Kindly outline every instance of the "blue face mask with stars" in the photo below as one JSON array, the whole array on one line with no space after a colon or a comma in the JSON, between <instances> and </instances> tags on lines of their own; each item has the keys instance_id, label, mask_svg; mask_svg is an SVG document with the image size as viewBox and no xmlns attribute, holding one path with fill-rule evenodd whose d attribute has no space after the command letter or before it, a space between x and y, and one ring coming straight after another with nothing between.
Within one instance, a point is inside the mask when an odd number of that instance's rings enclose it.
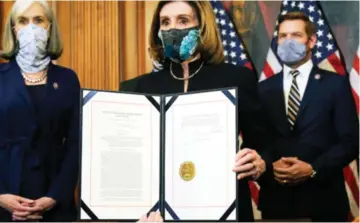
<instances>
[{"instance_id":1,"label":"blue face mask with stars","mask_svg":"<svg viewBox=\"0 0 360 223\"><path fill-rule=\"evenodd\" d=\"M163 47L164 51L164 56L168 58L177 63L183 62L189 59L195 52L199 43L200 38L198 26L194 27L183 29L178 29L160 30L158 34L159 37L162 42Z\"/></svg>"}]
</instances>

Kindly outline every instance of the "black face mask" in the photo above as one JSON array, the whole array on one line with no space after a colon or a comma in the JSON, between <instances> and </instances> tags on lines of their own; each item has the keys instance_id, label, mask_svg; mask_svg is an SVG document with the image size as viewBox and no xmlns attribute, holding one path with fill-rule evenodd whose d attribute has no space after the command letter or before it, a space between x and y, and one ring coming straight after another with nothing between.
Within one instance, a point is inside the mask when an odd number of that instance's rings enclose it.
<instances>
[{"instance_id":1,"label":"black face mask","mask_svg":"<svg viewBox=\"0 0 360 223\"><path fill-rule=\"evenodd\" d=\"M165 57L169 58L175 62L180 63L190 58L194 53L198 45L199 41L199 31L198 26L184 29L180 29L160 30L159 33L159 37L162 42Z\"/></svg>"}]
</instances>

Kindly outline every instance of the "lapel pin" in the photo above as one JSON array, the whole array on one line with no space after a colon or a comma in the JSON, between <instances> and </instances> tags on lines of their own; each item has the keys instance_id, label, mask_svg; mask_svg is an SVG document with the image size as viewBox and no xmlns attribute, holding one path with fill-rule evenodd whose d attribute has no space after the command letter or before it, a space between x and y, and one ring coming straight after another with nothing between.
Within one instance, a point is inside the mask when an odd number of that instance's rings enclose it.
<instances>
[{"instance_id":1,"label":"lapel pin","mask_svg":"<svg viewBox=\"0 0 360 223\"><path fill-rule=\"evenodd\" d=\"M59 86L57 82L55 82L53 83L53 87L56 91L59 87Z\"/></svg>"},{"instance_id":2,"label":"lapel pin","mask_svg":"<svg viewBox=\"0 0 360 223\"><path fill-rule=\"evenodd\" d=\"M316 80L320 80L321 77L320 74L316 74L315 77Z\"/></svg>"}]
</instances>

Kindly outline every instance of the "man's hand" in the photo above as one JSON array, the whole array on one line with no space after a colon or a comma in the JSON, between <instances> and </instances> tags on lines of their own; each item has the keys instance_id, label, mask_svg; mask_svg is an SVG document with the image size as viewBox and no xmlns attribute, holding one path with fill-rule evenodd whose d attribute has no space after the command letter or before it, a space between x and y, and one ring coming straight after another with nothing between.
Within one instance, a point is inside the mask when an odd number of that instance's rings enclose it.
<instances>
[{"instance_id":1,"label":"man's hand","mask_svg":"<svg viewBox=\"0 0 360 223\"><path fill-rule=\"evenodd\" d=\"M290 164L285 162L281 157L280 159L273 163L273 168L274 172L275 180L281 183L285 183L289 182L290 179L279 179L277 176L277 172L276 174L275 169L280 168L287 168L291 166Z\"/></svg>"},{"instance_id":2,"label":"man's hand","mask_svg":"<svg viewBox=\"0 0 360 223\"><path fill-rule=\"evenodd\" d=\"M266 168L266 166L265 162L258 153L254 150L246 148L242 149L236 154L235 159L235 164L233 170L233 171L239 173L236 178L239 180L249 176L252 176L254 180L258 178L262 175L261 174L265 172Z\"/></svg>"},{"instance_id":3,"label":"man's hand","mask_svg":"<svg viewBox=\"0 0 360 223\"><path fill-rule=\"evenodd\" d=\"M273 167L276 168L281 167L286 168L284 167L288 167L292 166L290 164L286 162L281 158L282 159L280 159L273 163Z\"/></svg>"},{"instance_id":4,"label":"man's hand","mask_svg":"<svg viewBox=\"0 0 360 223\"><path fill-rule=\"evenodd\" d=\"M279 182L283 184L291 183L294 184L299 183L306 180L307 179L311 176L313 169L311 165L294 157L284 157L274 163L273 163L275 179Z\"/></svg>"}]
</instances>

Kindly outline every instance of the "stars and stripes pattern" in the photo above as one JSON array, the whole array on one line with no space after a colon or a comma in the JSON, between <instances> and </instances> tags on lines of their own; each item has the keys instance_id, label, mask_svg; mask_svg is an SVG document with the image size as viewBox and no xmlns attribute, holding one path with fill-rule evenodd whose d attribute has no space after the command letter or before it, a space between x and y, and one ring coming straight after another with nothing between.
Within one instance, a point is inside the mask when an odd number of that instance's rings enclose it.
<instances>
[{"instance_id":1,"label":"stars and stripes pattern","mask_svg":"<svg viewBox=\"0 0 360 223\"><path fill-rule=\"evenodd\" d=\"M353 217L359 216L359 184L358 165L358 161L353 161L349 166L344 169L344 176L346 180L346 189L349 196L350 206L352 218ZM360 50L360 46L359 46L355 55L353 65L349 75L351 87L352 87L352 91L356 106L359 119L360 117L359 99L360 93L360 89L359 82L360 84L359 71Z\"/></svg>"},{"instance_id":2,"label":"stars and stripes pattern","mask_svg":"<svg viewBox=\"0 0 360 223\"><path fill-rule=\"evenodd\" d=\"M252 64L249 59L248 55L245 50L242 42L238 34L232 21L226 11L221 1L216 1L212 0L210 2L213 8L216 17L216 21L220 34L224 51L225 63L231 63L235 65L245 66L252 69Z\"/></svg>"},{"instance_id":3,"label":"stars and stripes pattern","mask_svg":"<svg viewBox=\"0 0 360 223\"><path fill-rule=\"evenodd\" d=\"M280 14L283 15L288 12L295 11L299 11L303 12L308 15L310 20L315 24L316 30L317 42L313 50L312 58L314 63L318 66L323 69L332 71L342 75L346 75L344 64L340 57L340 53L336 45L334 37L330 30L329 26L324 18L324 15L317 1L283 1ZM265 79L275 74L280 72L282 69L282 65L280 61L276 56L277 42L277 35L278 21L275 28L274 36L271 43L271 48L269 49L265 65L261 74L260 81Z\"/></svg>"},{"instance_id":4,"label":"stars and stripes pattern","mask_svg":"<svg viewBox=\"0 0 360 223\"><path fill-rule=\"evenodd\" d=\"M224 7L221 1L210 0L210 2L213 8L216 17L216 21L219 30L224 51L225 63L231 63L235 65L244 66L249 68L253 70L253 66L248 56L248 54L236 29L234 24L231 19ZM260 213L257 209L259 192L259 185L253 181L249 181L249 185L251 193L254 213L254 219L260 219L261 217ZM242 140L240 135L239 139L241 145Z\"/></svg>"},{"instance_id":5,"label":"stars and stripes pattern","mask_svg":"<svg viewBox=\"0 0 360 223\"><path fill-rule=\"evenodd\" d=\"M358 114L360 117L359 99L360 93L360 89L359 82L360 84L359 69L360 51L360 46L359 46L355 55L354 59L353 66L350 73L350 82L352 89Z\"/></svg>"},{"instance_id":6,"label":"stars and stripes pattern","mask_svg":"<svg viewBox=\"0 0 360 223\"><path fill-rule=\"evenodd\" d=\"M283 1L280 12L281 16L292 11L301 11L308 15L310 20L315 24L316 30L317 42L313 50L312 59L315 65L323 69L331 71L341 75L346 75L346 72L343 60L341 59L340 52L337 46L333 35L324 17L324 14L318 2L316 1ZM359 188L358 171L356 161L353 161L350 165L344 168L344 174L346 187L351 207L350 217L352 218L359 215ZM282 65L276 54L277 44L277 35L278 23L277 21L274 34L264 67L259 80L261 81L274 75L282 70ZM359 112L359 90L358 86L359 82L359 50L356 58L353 70L350 75L350 79L353 89L353 93L357 106Z\"/></svg>"}]
</instances>

